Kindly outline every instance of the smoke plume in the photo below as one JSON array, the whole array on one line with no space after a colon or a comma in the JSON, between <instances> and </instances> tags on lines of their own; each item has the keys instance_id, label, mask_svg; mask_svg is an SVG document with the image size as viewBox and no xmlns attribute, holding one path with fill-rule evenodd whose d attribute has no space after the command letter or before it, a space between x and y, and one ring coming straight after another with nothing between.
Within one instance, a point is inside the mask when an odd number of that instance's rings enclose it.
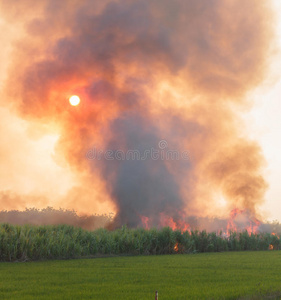
<instances>
[{"instance_id":1,"label":"smoke plume","mask_svg":"<svg viewBox=\"0 0 281 300\"><path fill-rule=\"evenodd\" d=\"M272 38L272 13L269 3L254 0L238 1L203 0L134 0L118 0L22 1L15 6L8 0L2 0L1 7L7 22L16 22L22 31L21 38L15 43L8 78L5 85L6 96L14 111L23 119L34 124L46 124L60 134L56 144L55 159L60 165L69 167L81 180L75 198L70 193L60 200L60 205L85 212L88 207L103 205L103 201L108 201L117 212L111 227L117 227L126 224L130 226L142 226L147 219L150 226L158 226L169 219L178 224L186 216L205 216L217 212L224 213L236 208L248 211L250 215L256 216L258 207L263 201L267 184L263 176L264 159L258 144L248 138L240 114L250 107L249 93L263 81L266 76ZM68 97L74 94L79 95L82 103L76 107L69 106ZM170 151L188 154L188 159L172 159L166 155ZM93 156L94 151L109 151L113 159L103 156L99 159ZM120 155L129 152L140 153L141 157L124 157ZM154 149L156 157L149 155L142 159L147 150Z\"/></svg>"}]
</instances>

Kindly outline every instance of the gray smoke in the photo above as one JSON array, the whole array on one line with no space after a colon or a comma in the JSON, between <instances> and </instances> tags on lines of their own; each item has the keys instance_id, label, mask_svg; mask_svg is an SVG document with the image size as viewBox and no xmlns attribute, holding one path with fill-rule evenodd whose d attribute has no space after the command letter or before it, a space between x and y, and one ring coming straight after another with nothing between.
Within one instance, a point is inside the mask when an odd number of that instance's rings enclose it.
<instances>
[{"instance_id":1,"label":"gray smoke","mask_svg":"<svg viewBox=\"0 0 281 300\"><path fill-rule=\"evenodd\" d=\"M199 0L177 0L93 1L87 0L62 2L46 0L32 6L33 1L22 1L17 8L8 1L3 1L2 6L8 18L12 18L18 9L28 14L20 18L27 30L19 48L14 52L15 62L7 87L15 92L10 96L22 117L40 122L56 122L62 130L57 152L66 159L73 169L85 172L90 176L98 176L105 184L108 193L116 206L117 214L112 227L123 225L136 226L141 224L142 216L149 217L151 226L158 226L163 213L178 223L184 212L188 215L196 214L206 215L210 206L216 206L217 194L223 195L230 208L248 209L254 215L257 207L263 200L266 184L262 174L264 163L260 147L244 135L244 128L239 117L239 111L247 107L246 94L263 81L266 72L271 41L270 5L253 0L239 1ZM141 153L148 149L159 149L160 140L167 140L168 146L165 150L189 151L190 157L189 161L161 159L85 161L85 154L92 145L98 145L105 150L120 151L137 150ZM76 111L66 108L62 97L69 93L79 94L83 101Z\"/></svg>"}]
</instances>

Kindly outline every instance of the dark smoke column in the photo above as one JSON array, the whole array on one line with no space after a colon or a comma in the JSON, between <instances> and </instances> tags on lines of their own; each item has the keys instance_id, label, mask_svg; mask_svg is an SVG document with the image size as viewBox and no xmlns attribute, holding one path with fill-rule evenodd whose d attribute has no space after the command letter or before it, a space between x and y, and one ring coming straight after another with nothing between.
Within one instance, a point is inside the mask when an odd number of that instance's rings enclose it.
<instances>
[{"instance_id":1,"label":"dark smoke column","mask_svg":"<svg viewBox=\"0 0 281 300\"><path fill-rule=\"evenodd\" d=\"M74 1L61 2L45 0L33 8L36 14L31 9L28 1L22 1L19 7L30 13L21 21L25 24L26 32L22 47L15 52L16 62L22 61L22 69L16 65L10 77L10 87L19 92L12 96L19 112L24 118L41 122L56 122L61 127L61 138L57 145L58 155L62 156L76 172L86 172L93 182L97 176L105 185L107 192L116 205L117 213L112 228L126 224L133 227L141 225L141 216L149 217L151 226L158 226L161 215L165 214L178 222L183 213L189 214L206 215L209 207L216 206L217 195L223 195L231 208L247 209L255 214L256 206L262 202L266 186L262 175L263 159L259 146L244 135L244 127L239 117L239 111L246 105L245 95L263 81L265 75L271 37L271 13L269 5L254 0L238 1L198 0ZM91 146L99 146L104 150L121 151L136 150L140 152L153 148L158 149L158 142L165 139L171 149L189 152L191 159L187 162L162 159L86 160L85 155ZM76 111L66 111L63 96L68 92L81 95L84 100ZM11 16L14 12L12 5L7 3L3 6ZM89 201L97 201L89 196ZM30 53L35 53L30 60Z\"/></svg>"}]
</instances>

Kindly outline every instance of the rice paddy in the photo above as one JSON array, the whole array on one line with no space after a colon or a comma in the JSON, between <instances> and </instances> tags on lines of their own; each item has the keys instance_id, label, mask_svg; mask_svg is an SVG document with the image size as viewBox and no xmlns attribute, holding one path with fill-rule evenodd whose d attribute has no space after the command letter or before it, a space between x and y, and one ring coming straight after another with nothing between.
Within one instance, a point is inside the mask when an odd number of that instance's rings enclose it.
<instances>
[{"instance_id":1,"label":"rice paddy","mask_svg":"<svg viewBox=\"0 0 281 300\"><path fill-rule=\"evenodd\" d=\"M132 299L154 299L156 289L159 293L159 300L172 299L268 299L280 299L281 295L281 251L260 251L250 252L239 252L208 253L198 254L108 257L89 259L41 261L24 263L0 263L0 299Z\"/></svg>"}]
</instances>

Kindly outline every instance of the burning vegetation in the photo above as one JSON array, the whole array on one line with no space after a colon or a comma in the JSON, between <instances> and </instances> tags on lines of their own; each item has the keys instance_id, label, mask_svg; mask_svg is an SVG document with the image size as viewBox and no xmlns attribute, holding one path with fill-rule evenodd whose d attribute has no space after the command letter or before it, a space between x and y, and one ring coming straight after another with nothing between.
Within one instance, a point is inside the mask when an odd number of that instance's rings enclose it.
<instances>
[{"instance_id":1,"label":"burning vegetation","mask_svg":"<svg viewBox=\"0 0 281 300\"><path fill-rule=\"evenodd\" d=\"M117 230L111 231L104 229L100 229L93 231L87 231L76 227L64 225L34 226L27 225L23 226L15 226L8 224L0 224L0 260L4 261L71 258L100 255L118 255L122 254L141 255L172 254L230 251L259 250L278 250L281 246L281 242L280 238L269 233L250 234L246 231L238 233L230 231L228 236L224 236L223 234L209 233L205 231L190 231L181 232L179 229L174 231L168 227L160 229L152 229L146 230L142 228L134 229L130 229L123 227Z\"/></svg>"},{"instance_id":2,"label":"burning vegetation","mask_svg":"<svg viewBox=\"0 0 281 300\"><path fill-rule=\"evenodd\" d=\"M195 231L206 231L210 233L212 232L216 234L227 238L232 234L246 232L250 235L255 235L265 233L270 233L274 238L279 239L281 232L281 225L278 221L263 223L255 219L251 220L248 212L237 210L231 212L230 217L226 219L220 218L186 217L177 222L172 219L163 216L162 222L156 227L150 226L148 217L141 216L143 223L139 226L146 230L158 230L169 227L173 231L187 232L190 234ZM49 207L41 210L35 208L22 211L15 210L9 211L0 211L0 223L7 223L15 225L22 225L26 224L33 225L62 225L60 224L73 225L88 230L95 230L99 228L105 228L110 227L114 218L114 214L94 215L79 215L73 210L54 209L54 208Z\"/></svg>"}]
</instances>

